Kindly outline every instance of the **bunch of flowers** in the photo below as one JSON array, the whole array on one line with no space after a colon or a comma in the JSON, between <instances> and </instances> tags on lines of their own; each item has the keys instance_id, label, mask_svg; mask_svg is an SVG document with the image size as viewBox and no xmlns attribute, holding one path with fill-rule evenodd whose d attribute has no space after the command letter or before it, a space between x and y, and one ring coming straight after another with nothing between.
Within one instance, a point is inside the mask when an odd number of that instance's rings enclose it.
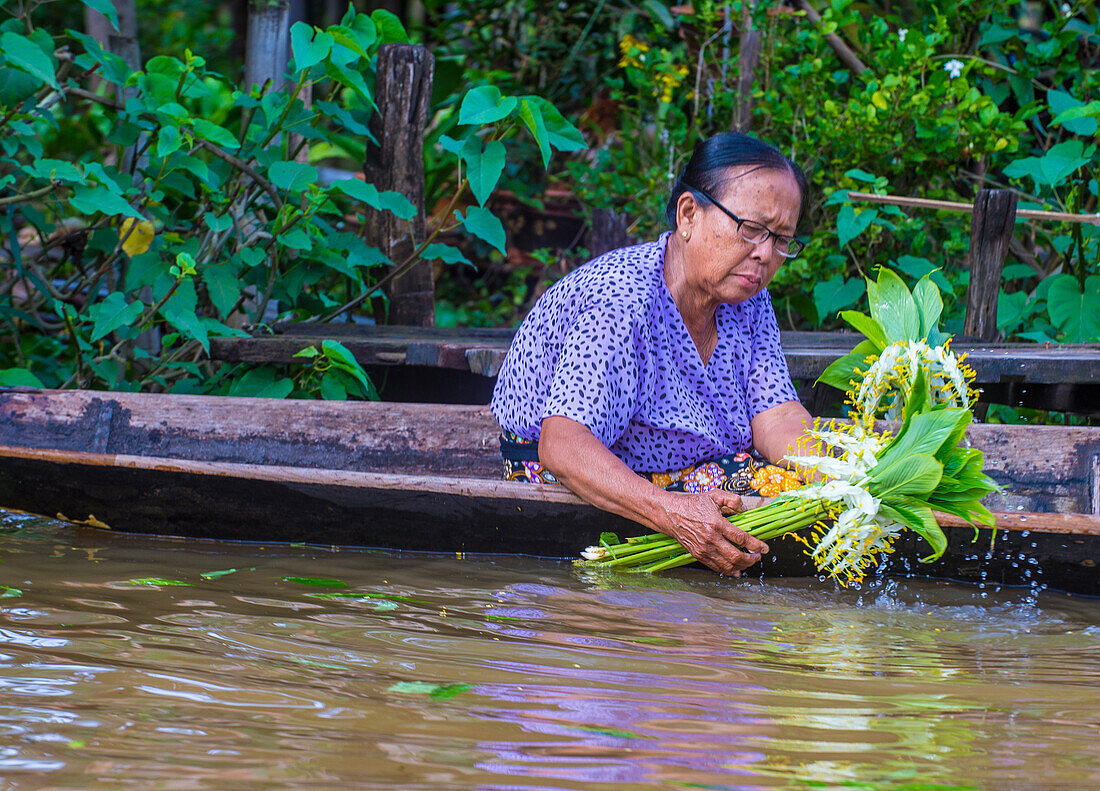
<instances>
[{"instance_id":1,"label":"bunch of flowers","mask_svg":"<svg viewBox=\"0 0 1100 791\"><path fill-rule=\"evenodd\" d=\"M936 286L925 278L912 294L892 271L882 269L877 283L869 282L872 316L857 314L852 324L869 336L855 351L830 367L834 374L849 373L851 422L817 420L807 433L812 441L807 453L787 457L788 462L817 472L820 480L777 497L766 506L729 517L730 523L764 541L790 534L801 542L818 569L845 584L859 582L884 554L892 553L895 539L906 529L914 530L927 541L932 550L921 562L937 561L947 547L946 537L935 518L934 511L952 514L973 523L993 525L992 513L979 501L998 487L983 471L982 452L960 446L972 417L969 407L974 395L968 384L974 377L947 348L948 337L935 328L942 306ZM602 567L657 572L695 561L676 540L657 533L621 541L612 534L603 534L600 544L583 551L584 562ZM892 340L909 317L904 314L908 304L923 335ZM875 417L882 414L902 420L897 434L875 430ZM885 311L880 288L903 307ZM899 285L908 302L895 297Z\"/></svg>"}]
</instances>

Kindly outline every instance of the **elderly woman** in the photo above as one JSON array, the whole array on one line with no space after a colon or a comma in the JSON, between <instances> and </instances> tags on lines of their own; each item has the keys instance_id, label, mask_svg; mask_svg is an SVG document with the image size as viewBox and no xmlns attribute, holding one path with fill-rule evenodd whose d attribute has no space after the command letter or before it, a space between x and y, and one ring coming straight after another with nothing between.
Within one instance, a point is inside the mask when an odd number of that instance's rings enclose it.
<instances>
[{"instance_id":1,"label":"elderly woman","mask_svg":"<svg viewBox=\"0 0 1100 791\"><path fill-rule=\"evenodd\" d=\"M500 423L507 478L563 484L587 502L675 538L695 557L718 572L735 576L769 550L767 545L732 526L722 515L742 508L739 493L761 488L751 450L775 464L796 447L811 417L797 399L781 349L776 318L766 288L785 259L796 256L804 245L794 236L807 183L801 171L775 148L743 134L724 133L699 143L670 196L666 218L675 229L652 242L609 252L572 272L542 295L518 331L501 370L491 408Z\"/></svg>"}]
</instances>

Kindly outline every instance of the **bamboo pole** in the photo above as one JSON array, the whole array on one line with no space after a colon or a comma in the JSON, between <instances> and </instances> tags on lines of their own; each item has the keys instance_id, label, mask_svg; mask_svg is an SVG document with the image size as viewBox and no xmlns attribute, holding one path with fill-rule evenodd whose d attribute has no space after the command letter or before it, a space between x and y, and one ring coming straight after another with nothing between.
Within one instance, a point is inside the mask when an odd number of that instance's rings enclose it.
<instances>
[{"instance_id":1,"label":"bamboo pole","mask_svg":"<svg viewBox=\"0 0 1100 791\"><path fill-rule=\"evenodd\" d=\"M848 191L849 200L901 206L967 213L973 213L974 203L955 202L939 200L875 194L856 191ZM1100 225L1100 214L1076 214L1052 211L1019 209L1016 213L1016 218L1035 219L1056 222L1070 222Z\"/></svg>"}]
</instances>

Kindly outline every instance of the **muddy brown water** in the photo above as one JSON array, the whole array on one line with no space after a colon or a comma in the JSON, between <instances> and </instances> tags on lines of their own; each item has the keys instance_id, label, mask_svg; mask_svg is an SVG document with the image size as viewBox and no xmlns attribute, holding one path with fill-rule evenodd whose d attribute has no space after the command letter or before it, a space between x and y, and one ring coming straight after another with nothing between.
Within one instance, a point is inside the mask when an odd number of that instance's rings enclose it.
<instances>
[{"instance_id":1,"label":"muddy brown water","mask_svg":"<svg viewBox=\"0 0 1100 791\"><path fill-rule=\"evenodd\" d=\"M595 576L560 561L386 553L286 545L263 546L126 536L0 511L0 584L19 591L0 599L0 787L15 789L589 789L688 788L1003 789L1100 787L1100 601L1054 593L906 580L881 580L857 592L812 579L727 580L690 568L662 578ZM321 587L320 580L337 580L347 587Z\"/></svg>"}]
</instances>

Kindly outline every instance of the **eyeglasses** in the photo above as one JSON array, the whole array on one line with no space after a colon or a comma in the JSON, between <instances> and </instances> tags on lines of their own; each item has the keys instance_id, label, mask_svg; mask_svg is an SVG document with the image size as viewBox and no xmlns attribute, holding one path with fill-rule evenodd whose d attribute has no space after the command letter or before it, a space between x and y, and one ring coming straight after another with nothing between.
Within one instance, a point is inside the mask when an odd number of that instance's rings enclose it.
<instances>
[{"instance_id":1,"label":"eyeglasses","mask_svg":"<svg viewBox=\"0 0 1100 791\"><path fill-rule=\"evenodd\" d=\"M782 256L788 258L794 258L804 249L805 243L795 237L779 234L771 230L761 223L741 218L733 213L706 191L685 183L685 187L704 196L723 212L736 222L739 235L746 241L755 245L761 244L769 238L773 238L773 249Z\"/></svg>"}]
</instances>

